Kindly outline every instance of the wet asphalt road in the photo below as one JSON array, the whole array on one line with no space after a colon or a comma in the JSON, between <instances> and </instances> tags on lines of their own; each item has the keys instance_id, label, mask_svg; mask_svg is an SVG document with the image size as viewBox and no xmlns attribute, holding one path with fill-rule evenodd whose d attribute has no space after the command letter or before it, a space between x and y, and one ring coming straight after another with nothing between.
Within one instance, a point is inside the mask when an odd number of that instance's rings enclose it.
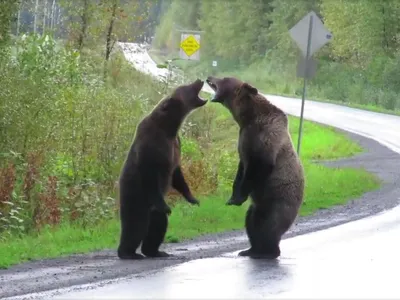
<instances>
[{"instance_id":1,"label":"wet asphalt road","mask_svg":"<svg viewBox=\"0 0 400 300\"><path fill-rule=\"evenodd\" d=\"M400 250L400 243L393 241L393 237L398 237L400 233L400 208L382 214L328 229L284 240L281 245L285 248L285 255L276 261L254 260L237 256L237 252L224 254L223 257L189 261L180 265L117 280L110 283L103 283L33 295L29 299L144 299L148 298L161 299L255 299L263 298L324 299L352 298L373 299L395 299L400 297L397 272L400 266L400 261L397 257Z\"/></svg>"},{"instance_id":2,"label":"wet asphalt road","mask_svg":"<svg viewBox=\"0 0 400 300\"><path fill-rule=\"evenodd\" d=\"M182 243L165 245L165 249L175 254L175 258L129 262L117 260L114 249L101 251L87 255L77 255L70 257L32 262L0 271L0 297L23 295L18 299L31 298L49 299L54 296L65 298L143 298L255 298L271 296L298 297L309 295L317 297L340 297L339 292L348 297L352 295L374 297L372 288L379 288L379 296L385 297L385 292L394 297L400 297L391 288L395 287L391 271L396 270L398 247L398 211L372 219L365 219L334 228L329 227L365 217L398 205L400 201L400 160L398 154L400 147L400 118L330 104L308 101L305 107L305 118L334 126L371 138L376 141L357 135L349 134L368 151L349 159L326 163L332 166L344 166L363 167L379 176L383 182L382 190L369 192L345 205L317 212L314 216L299 219L282 241L282 256L277 263L236 257L235 252L249 246L243 231L239 231L201 237L195 240ZM269 100L291 114L298 115L300 108L300 100L267 95ZM93 286L81 286L91 282ZM39 293L48 290L46 294Z\"/></svg>"}]
</instances>

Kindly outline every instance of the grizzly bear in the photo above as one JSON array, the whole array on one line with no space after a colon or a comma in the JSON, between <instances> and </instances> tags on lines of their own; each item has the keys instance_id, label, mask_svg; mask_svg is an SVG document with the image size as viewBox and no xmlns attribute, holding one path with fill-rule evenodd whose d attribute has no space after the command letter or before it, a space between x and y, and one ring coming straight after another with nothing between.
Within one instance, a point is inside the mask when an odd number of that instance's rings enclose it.
<instances>
[{"instance_id":1,"label":"grizzly bear","mask_svg":"<svg viewBox=\"0 0 400 300\"><path fill-rule=\"evenodd\" d=\"M233 183L232 194L226 205L241 206L250 195L252 201L246 215L245 225L251 248L239 252L239 256L248 256L252 258L261 258L274 259L280 256L280 241L282 236L290 227L296 218L303 199L305 181L302 163L294 149L288 128L288 119L285 113L262 96L255 87L236 78L218 78L210 76L206 80L215 93L214 97L211 102L220 103L228 109L239 126L239 136L238 143L239 161L236 176Z\"/></svg>"},{"instance_id":2,"label":"grizzly bear","mask_svg":"<svg viewBox=\"0 0 400 300\"><path fill-rule=\"evenodd\" d=\"M119 259L141 259L145 257L166 257L171 255L159 250L166 234L168 223L168 216L172 211L166 203L164 198L170 187L178 191L190 204L199 205L199 201L193 196L184 178L180 165L180 140L178 132L185 118L194 110L206 104L207 100L200 99L199 94L204 84L200 79L190 84L177 87L171 95L161 100L155 107L152 112L148 115L138 124L133 142L130 148L119 178L120 219L121 225L120 243L117 251ZM143 255L135 253L141 242L141 251Z\"/></svg>"}]
</instances>

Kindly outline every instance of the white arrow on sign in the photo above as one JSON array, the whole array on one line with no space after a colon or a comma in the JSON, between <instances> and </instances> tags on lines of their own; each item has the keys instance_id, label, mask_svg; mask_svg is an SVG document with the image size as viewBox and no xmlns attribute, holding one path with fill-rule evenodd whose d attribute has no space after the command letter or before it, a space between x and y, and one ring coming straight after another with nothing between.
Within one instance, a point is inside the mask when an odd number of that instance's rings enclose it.
<instances>
[{"instance_id":1,"label":"white arrow on sign","mask_svg":"<svg viewBox=\"0 0 400 300\"><path fill-rule=\"evenodd\" d=\"M308 33L309 32L310 16L313 16L312 28L311 41L309 52L309 56L311 56L323 46L327 43L332 39L332 34L324 25L321 20L314 11L312 11L309 13L294 26L289 30L290 35L296 43L305 57L306 57L307 53Z\"/></svg>"}]
</instances>

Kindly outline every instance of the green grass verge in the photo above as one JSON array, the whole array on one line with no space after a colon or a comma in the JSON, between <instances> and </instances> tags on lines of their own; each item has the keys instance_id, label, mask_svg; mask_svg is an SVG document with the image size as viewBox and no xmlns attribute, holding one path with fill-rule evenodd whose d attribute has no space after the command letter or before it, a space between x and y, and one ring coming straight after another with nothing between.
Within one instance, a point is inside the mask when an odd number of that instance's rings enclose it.
<instances>
[{"instance_id":1,"label":"green grass verge","mask_svg":"<svg viewBox=\"0 0 400 300\"><path fill-rule=\"evenodd\" d=\"M346 203L348 200L358 197L368 191L378 188L380 184L376 177L362 169L340 168L330 168L311 162L319 158L325 160L351 156L362 151L359 145L348 139L345 135L336 132L333 128L321 126L311 122L305 121L301 156L305 167L306 177L305 202L301 209L300 215L310 215L319 209ZM115 248L118 242L119 234L119 225L118 220L114 219L105 222L95 227L85 229L81 226L64 224L56 228L47 228L37 234L7 239L0 244L0 267L4 268L11 265L34 259L55 257L77 253L81 253L108 248ZM246 203L241 207L226 207L225 203L230 193L230 184L226 184L216 195L200 197L201 207L192 207L182 200L175 205L170 221L166 242L176 242L209 233L214 233L243 228L245 211L250 201ZM214 106L217 112L213 135L213 147L217 153L224 148L225 157L231 159L230 168L235 169L237 157L236 146L238 129L227 111L222 107ZM290 130L295 144L297 140L298 118L290 117ZM223 165L230 165L226 161Z\"/></svg>"}]
</instances>

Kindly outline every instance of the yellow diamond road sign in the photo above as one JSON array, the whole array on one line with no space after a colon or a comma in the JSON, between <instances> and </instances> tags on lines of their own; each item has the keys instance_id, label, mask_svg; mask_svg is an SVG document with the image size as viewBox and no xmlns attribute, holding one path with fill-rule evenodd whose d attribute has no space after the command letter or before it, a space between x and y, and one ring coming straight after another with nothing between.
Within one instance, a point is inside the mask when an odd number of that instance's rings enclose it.
<instances>
[{"instance_id":1,"label":"yellow diamond road sign","mask_svg":"<svg viewBox=\"0 0 400 300\"><path fill-rule=\"evenodd\" d=\"M200 49L200 45L196 39L193 35L189 35L188 37L181 42L180 46L181 48L188 57L192 56L194 54Z\"/></svg>"}]
</instances>

